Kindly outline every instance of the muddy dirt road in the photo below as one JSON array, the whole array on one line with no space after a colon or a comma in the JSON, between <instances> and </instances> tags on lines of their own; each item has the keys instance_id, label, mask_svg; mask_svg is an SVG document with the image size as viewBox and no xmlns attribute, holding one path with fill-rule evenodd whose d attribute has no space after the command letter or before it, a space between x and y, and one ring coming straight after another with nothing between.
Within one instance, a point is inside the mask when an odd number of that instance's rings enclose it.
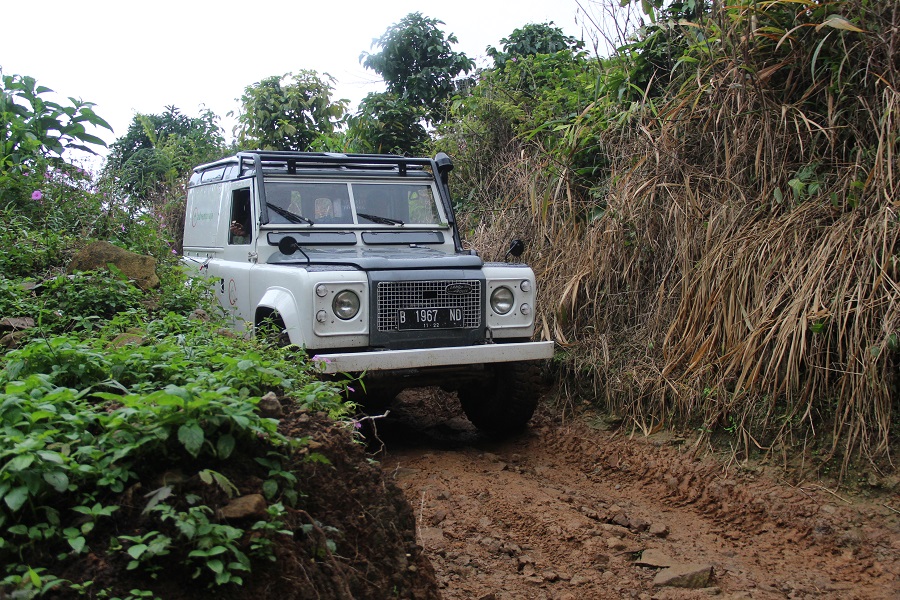
<instances>
[{"instance_id":1,"label":"muddy dirt road","mask_svg":"<svg viewBox=\"0 0 900 600\"><path fill-rule=\"evenodd\" d=\"M580 600L614 598L900 598L900 498L896 493L864 502L809 482L795 486L752 471L729 469L712 460L694 458L687 442L670 438L629 440L626 436L591 428L586 418L560 422L547 413L539 414L525 434L501 443L481 438L440 391L405 392L389 417L378 421L378 438L385 444L378 458L405 493L417 516L419 540L435 568L444 599L506 600L521 599Z\"/></svg>"}]
</instances>

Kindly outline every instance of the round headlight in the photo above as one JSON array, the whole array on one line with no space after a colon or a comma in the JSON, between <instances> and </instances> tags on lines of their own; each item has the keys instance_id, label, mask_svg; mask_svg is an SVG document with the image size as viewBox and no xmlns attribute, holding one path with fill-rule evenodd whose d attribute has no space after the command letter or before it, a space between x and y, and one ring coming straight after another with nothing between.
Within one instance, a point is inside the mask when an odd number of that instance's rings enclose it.
<instances>
[{"instance_id":1,"label":"round headlight","mask_svg":"<svg viewBox=\"0 0 900 600\"><path fill-rule=\"evenodd\" d=\"M349 320L354 318L358 313L360 309L360 300L356 293L350 290L343 290L335 295L332 305L334 314L343 320Z\"/></svg>"},{"instance_id":2,"label":"round headlight","mask_svg":"<svg viewBox=\"0 0 900 600\"><path fill-rule=\"evenodd\" d=\"M512 291L507 287L499 287L491 293L490 304L492 309L496 314L505 315L512 309L515 299Z\"/></svg>"}]
</instances>

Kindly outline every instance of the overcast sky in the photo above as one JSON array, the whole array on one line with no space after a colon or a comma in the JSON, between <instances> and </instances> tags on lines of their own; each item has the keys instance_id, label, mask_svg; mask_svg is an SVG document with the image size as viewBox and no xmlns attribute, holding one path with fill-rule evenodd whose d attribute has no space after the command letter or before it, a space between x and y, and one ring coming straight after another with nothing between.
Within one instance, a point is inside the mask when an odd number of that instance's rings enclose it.
<instances>
[{"instance_id":1,"label":"overcast sky","mask_svg":"<svg viewBox=\"0 0 900 600\"><path fill-rule=\"evenodd\" d=\"M378 75L359 66L359 57L386 28L413 11L443 21L445 34L454 33L460 42L453 49L464 52L481 66L488 65L484 50L526 23L554 22L568 34L588 40L588 31L583 31L579 0L450 0L445 2L346 0L336 2L300 0L234 1L156 0L148 3L129 0L24 0L4 3L0 48L0 66L5 74L29 75L61 94L95 102L97 113L111 124L116 133L97 133L109 142L124 134L136 112L158 114L171 104L194 117L203 105L222 117L228 138L233 121L224 118L229 111L236 110L243 88L268 76L306 69L330 73L337 81L335 98L348 98L354 107L368 92L382 89Z\"/></svg>"}]
</instances>

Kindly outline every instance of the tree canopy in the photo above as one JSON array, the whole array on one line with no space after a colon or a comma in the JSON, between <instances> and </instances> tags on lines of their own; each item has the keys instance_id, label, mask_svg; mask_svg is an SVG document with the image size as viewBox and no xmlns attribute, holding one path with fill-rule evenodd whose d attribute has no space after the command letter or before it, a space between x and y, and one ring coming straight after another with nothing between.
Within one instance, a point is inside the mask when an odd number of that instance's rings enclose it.
<instances>
[{"instance_id":1,"label":"tree canopy","mask_svg":"<svg viewBox=\"0 0 900 600\"><path fill-rule=\"evenodd\" d=\"M383 77L391 94L415 107L424 109L425 118L433 123L441 120L441 109L456 90L455 79L462 73L469 73L474 67L474 61L461 52L452 51L451 45L459 42L454 34L446 35L439 27L444 22L415 13L411 13L395 24L389 27L381 37L373 41L372 47L380 50L375 53L363 52L360 58L365 67L373 70Z\"/></svg>"},{"instance_id":2,"label":"tree canopy","mask_svg":"<svg viewBox=\"0 0 900 600\"><path fill-rule=\"evenodd\" d=\"M496 67L502 69L509 59L542 54L552 54L566 49L577 51L584 47L584 42L566 34L552 22L541 24L529 24L514 30L509 37L500 39L503 51L489 45L486 50L487 54L493 58Z\"/></svg>"},{"instance_id":3,"label":"tree canopy","mask_svg":"<svg viewBox=\"0 0 900 600\"><path fill-rule=\"evenodd\" d=\"M224 152L225 144L222 130L218 124L218 117L209 109L203 110L197 118L183 114L176 106L167 106L162 114L136 114L125 135L116 140L111 146L104 175L115 178L128 194L137 197L144 197L163 182L172 182L190 171L193 166L217 158Z\"/></svg>"},{"instance_id":4,"label":"tree canopy","mask_svg":"<svg viewBox=\"0 0 900 600\"><path fill-rule=\"evenodd\" d=\"M429 138L428 133L422 123L423 111L400 99L390 92L368 94L360 103L357 114L348 118L349 127L347 134L347 141L353 151L361 152L407 154L418 154L422 152Z\"/></svg>"},{"instance_id":5,"label":"tree canopy","mask_svg":"<svg viewBox=\"0 0 900 600\"><path fill-rule=\"evenodd\" d=\"M347 100L331 101L334 79L326 73L321 75L314 70L301 70L297 74L289 73L279 76L271 76L246 87L240 101L242 106L236 130L238 146L242 148L256 148L274 150L309 150L320 136L332 134L346 112Z\"/></svg>"}]
</instances>

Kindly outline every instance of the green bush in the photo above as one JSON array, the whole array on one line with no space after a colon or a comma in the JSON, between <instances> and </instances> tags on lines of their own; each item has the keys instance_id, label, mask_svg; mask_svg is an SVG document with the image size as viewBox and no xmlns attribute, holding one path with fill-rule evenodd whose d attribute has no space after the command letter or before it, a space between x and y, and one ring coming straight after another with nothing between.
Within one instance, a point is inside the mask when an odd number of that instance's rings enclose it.
<instances>
[{"instance_id":1,"label":"green bush","mask_svg":"<svg viewBox=\"0 0 900 600\"><path fill-rule=\"evenodd\" d=\"M286 468L297 445L278 434L276 421L261 416L255 408L262 394L274 390L338 415L346 411L340 387L315 381L307 365L284 350L216 334L217 325L172 314L147 324L143 344L116 346L101 338L80 339L71 335L40 340L5 355L0 376L0 428L6 441L0 450L0 565L0 589L9 584L34 591L51 582L61 583L54 573L72 559L110 541L96 534L95 526L113 519L118 508L115 496L153 473L152 466L162 462L186 466L198 458L220 462L238 454L257 457L270 471L262 487L272 502L294 503L300 495L296 480ZM214 585L242 582L239 573L252 569L253 561L237 544L251 528L256 532L250 552L253 558L271 560L271 545L258 538L283 534L278 523L280 504L271 505L270 518L240 529L209 522L210 509L193 498L174 499L172 489L164 486L147 497L145 511L159 528L136 537L120 535L106 552L120 552L131 568L152 572L159 567L154 557L170 554L187 567L206 565L204 561L225 552L233 560L210 570L196 568L195 577L204 576ZM202 480L230 492L233 486L223 475L207 469L198 474Z\"/></svg>"}]
</instances>

